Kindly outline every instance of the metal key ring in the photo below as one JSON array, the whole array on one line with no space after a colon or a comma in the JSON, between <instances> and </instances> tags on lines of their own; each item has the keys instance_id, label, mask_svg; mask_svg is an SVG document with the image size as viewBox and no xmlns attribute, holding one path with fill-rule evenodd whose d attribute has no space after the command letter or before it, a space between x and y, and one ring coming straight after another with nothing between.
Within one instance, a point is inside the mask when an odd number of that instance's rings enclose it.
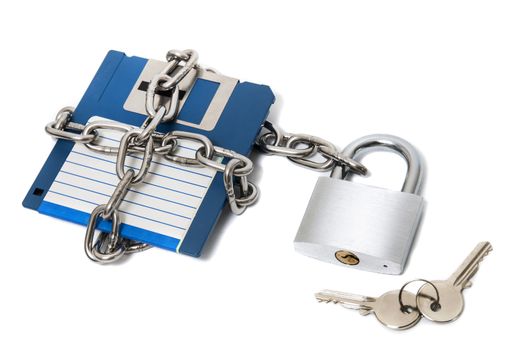
<instances>
[{"instance_id":1,"label":"metal key ring","mask_svg":"<svg viewBox=\"0 0 525 350\"><path fill-rule=\"evenodd\" d=\"M432 286L436 293L436 298L434 302L432 303L432 307L436 307L439 306L440 296L439 297L439 292L436 286L431 282L425 279L416 279L409 281L404 284L399 291L398 296L398 298L401 309L403 312L415 309L417 309L417 306L414 307L409 305L405 305L402 300L402 294L405 288L410 284L416 282L424 282ZM426 285L421 286L418 291L416 294L416 297L420 294L421 288Z\"/></svg>"}]
</instances>

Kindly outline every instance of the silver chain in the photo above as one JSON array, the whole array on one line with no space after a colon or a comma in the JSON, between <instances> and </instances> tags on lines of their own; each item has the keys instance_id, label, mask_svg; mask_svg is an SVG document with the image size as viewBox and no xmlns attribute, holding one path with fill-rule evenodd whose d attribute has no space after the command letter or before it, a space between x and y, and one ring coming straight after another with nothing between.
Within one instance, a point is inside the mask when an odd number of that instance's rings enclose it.
<instances>
[{"instance_id":1,"label":"silver chain","mask_svg":"<svg viewBox=\"0 0 525 350\"><path fill-rule=\"evenodd\" d=\"M367 174L368 170L363 164L351 158L342 155L332 143L319 137L311 135L286 133L270 122L266 121L263 127L263 131L257 139L257 145L262 152L272 155L276 155L286 157L295 164L317 171L330 171L336 166L340 166L344 168L347 173L349 171L363 176ZM322 160L316 161L319 155Z\"/></svg>"},{"instance_id":2,"label":"silver chain","mask_svg":"<svg viewBox=\"0 0 525 350\"><path fill-rule=\"evenodd\" d=\"M120 180L108 202L97 206L91 214L87 228L84 246L86 254L91 260L101 263L113 262L124 255L141 251L150 248L148 244L137 242L121 237L119 207L131 186L139 184L146 177L154 154L162 155L166 160L185 166L207 167L223 173L224 184L228 198L228 202L233 213L242 214L247 207L255 203L258 196L258 188L247 179L253 170L253 164L250 159L233 151L216 146L205 135L181 131L171 131L163 135L155 130L160 123L173 121L177 116L179 96L179 83L196 65L198 55L195 51L189 50L180 51L172 50L167 53L168 64L161 72L153 77L146 92L146 106L147 118L140 128L109 121L96 121L83 125L70 121L75 108L69 107L61 109L54 121L46 125L46 132L55 137L83 144L92 151L117 156L116 173ZM120 131L124 133L118 147L112 147L98 144L98 130L109 130ZM176 155L178 145L181 140L189 140L200 144L193 158ZM125 167L126 156L131 153L142 153L142 163L138 171ZM112 225L111 232L95 234L95 229L99 218L110 221ZM156 96L158 91L169 91L172 97L164 104L160 104L156 107ZM222 164L222 157L230 158L226 164Z\"/></svg>"},{"instance_id":3,"label":"silver chain","mask_svg":"<svg viewBox=\"0 0 525 350\"><path fill-rule=\"evenodd\" d=\"M119 207L131 186L141 183L147 175L154 154L162 155L164 159L184 166L206 167L223 173L223 180L230 208L233 213L239 215L256 202L259 192L255 184L247 181L254 168L253 162L248 158L234 151L216 146L204 135L190 132L174 131L163 134L156 131L158 124L173 121L177 117L179 98L179 83L193 68L197 67L197 53L192 50L170 50L166 56L168 63L162 71L153 77L146 92L146 107L147 117L142 126L138 128L110 121L95 121L84 125L70 121L74 111L74 107L65 107L58 112L55 120L46 125L45 131L54 137L83 144L89 149L95 152L117 156L116 173L120 180L108 202L98 206L92 211L87 227L84 246L86 254L91 260L101 263L113 262L125 255L149 249L150 245L123 238L120 234L120 222ZM333 144L321 138L310 135L285 133L267 120L256 143L261 150L268 154L284 156L296 164L318 171L329 171L337 165L349 171L364 175L368 171L361 163L340 154ZM120 131L124 133L118 147L101 145L98 141L98 130L109 130ZM189 140L200 144L193 158L177 155L178 144L181 140ZM125 167L126 157L133 152L142 154L142 163L138 171ZM111 232L95 234L95 229L99 218L110 221L112 225ZM167 91L172 95L166 103L156 105L156 96L159 91ZM223 157L230 158L225 165L222 161ZM314 160L321 155L322 161Z\"/></svg>"}]
</instances>

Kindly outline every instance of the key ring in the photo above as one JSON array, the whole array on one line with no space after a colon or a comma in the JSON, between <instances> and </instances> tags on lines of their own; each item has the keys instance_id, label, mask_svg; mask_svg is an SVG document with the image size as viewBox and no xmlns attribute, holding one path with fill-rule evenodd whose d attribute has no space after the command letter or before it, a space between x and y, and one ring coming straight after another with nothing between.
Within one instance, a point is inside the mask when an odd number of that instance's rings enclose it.
<instances>
[{"instance_id":1,"label":"key ring","mask_svg":"<svg viewBox=\"0 0 525 350\"><path fill-rule=\"evenodd\" d=\"M410 284L416 282L424 282L432 286L436 293L436 297L435 301L432 302L431 307L432 309L436 308L437 309L438 308L440 304L439 303L440 299L439 292L436 286L431 282L425 279L416 279L409 281L404 284L399 291L398 296L398 300L402 311L404 312L408 312L411 310L417 309L417 306L413 307L409 305L405 305L402 300L402 294L405 288ZM424 285L423 286L419 288L418 292L416 293L416 297L419 295L421 290Z\"/></svg>"}]
</instances>

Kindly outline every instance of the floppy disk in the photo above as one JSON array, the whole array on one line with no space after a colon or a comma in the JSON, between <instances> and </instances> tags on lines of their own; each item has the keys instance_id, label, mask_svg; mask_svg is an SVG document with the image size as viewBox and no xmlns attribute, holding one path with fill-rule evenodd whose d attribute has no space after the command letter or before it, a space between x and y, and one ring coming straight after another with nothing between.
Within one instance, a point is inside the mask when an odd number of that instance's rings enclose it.
<instances>
[{"instance_id":1,"label":"floppy disk","mask_svg":"<svg viewBox=\"0 0 525 350\"><path fill-rule=\"evenodd\" d=\"M148 174L144 182L131 188L120 207L122 223L120 232L124 237L198 257L226 202L222 174L207 168L187 167L170 162L155 154ZM177 130L199 133L208 137L214 145L233 150L246 156L250 153L256 138L274 100L274 95L268 86L244 82L199 68L195 68L178 84L181 90L179 112L176 121L159 125L157 131L162 133ZM23 205L44 214L87 226L91 211L98 205L106 203L113 192L118 180L115 171L115 157L91 151L83 145L59 139L23 201ZM120 52L110 50L73 114L71 121L84 124L94 120L108 119L129 125L140 126L146 118L145 96L149 81L168 63L136 57L129 57ZM117 146L123 134L114 130L102 130L97 137L97 142ZM176 150L183 156L193 157L198 146L184 139ZM140 163L140 158L130 154L125 165L133 167ZM110 231L110 222L100 220L97 228Z\"/></svg>"}]
</instances>

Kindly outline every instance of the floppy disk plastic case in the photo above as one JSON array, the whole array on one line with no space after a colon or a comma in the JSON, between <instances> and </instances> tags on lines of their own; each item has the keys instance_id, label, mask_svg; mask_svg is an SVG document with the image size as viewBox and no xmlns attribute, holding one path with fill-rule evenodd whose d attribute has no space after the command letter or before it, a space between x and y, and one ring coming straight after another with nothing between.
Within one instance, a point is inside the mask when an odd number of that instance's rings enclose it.
<instances>
[{"instance_id":1,"label":"floppy disk plastic case","mask_svg":"<svg viewBox=\"0 0 525 350\"><path fill-rule=\"evenodd\" d=\"M121 205L122 224L120 234L124 237L198 257L226 202L222 174L208 168L188 167L170 162L156 154L145 182L132 188ZM173 130L189 131L205 135L217 146L230 149L247 156L251 151L255 140L274 100L274 96L268 86L244 82L196 67L180 83L180 109L176 121L159 125L157 131L164 133ZM106 203L118 181L115 171L115 157L93 152L83 145L59 139L25 198L23 205L44 214L86 226L91 212L96 205ZM73 114L72 122L86 124L91 120L108 119L129 125L140 126L146 118L145 105L145 96L149 81L168 63L136 57L129 57L120 52L110 50ZM104 130L104 134L98 134L97 142L117 146L123 133ZM178 145L177 151L186 156L194 156L197 146L188 141ZM110 222L99 221L97 228L104 230L110 229Z\"/></svg>"}]
</instances>

